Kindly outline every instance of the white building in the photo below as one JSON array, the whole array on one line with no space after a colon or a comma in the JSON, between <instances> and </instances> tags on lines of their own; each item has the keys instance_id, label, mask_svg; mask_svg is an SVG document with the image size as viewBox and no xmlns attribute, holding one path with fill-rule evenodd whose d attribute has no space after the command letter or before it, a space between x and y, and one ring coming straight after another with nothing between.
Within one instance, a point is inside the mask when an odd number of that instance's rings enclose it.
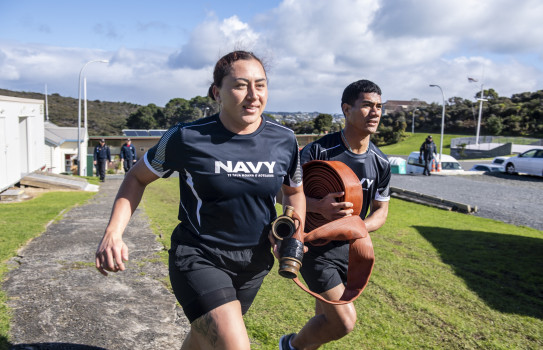
<instances>
[{"instance_id":1,"label":"white building","mask_svg":"<svg viewBox=\"0 0 543 350\"><path fill-rule=\"evenodd\" d=\"M55 174L68 173L77 174L76 161L78 153L77 143L78 139L77 135L78 127L60 127L49 121L45 121L45 144L44 157L47 171ZM82 142L82 150L86 151L87 135L85 128L81 128L80 138ZM87 162L86 154L82 154L83 161L81 174L86 175ZM89 169L92 171L92 167Z\"/></svg>"},{"instance_id":2,"label":"white building","mask_svg":"<svg viewBox=\"0 0 543 350\"><path fill-rule=\"evenodd\" d=\"M44 101L40 100L20 98L4 96L0 96L0 192L19 182L21 178L30 173L45 168L44 153Z\"/></svg>"}]
</instances>

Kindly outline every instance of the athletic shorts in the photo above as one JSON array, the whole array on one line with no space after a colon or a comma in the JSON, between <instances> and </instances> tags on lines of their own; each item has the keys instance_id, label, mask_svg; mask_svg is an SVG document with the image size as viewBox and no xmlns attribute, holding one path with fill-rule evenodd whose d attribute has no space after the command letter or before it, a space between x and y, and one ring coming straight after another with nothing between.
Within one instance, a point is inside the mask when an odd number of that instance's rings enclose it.
<instances>
[{"instance_id":1,"label":"athletic shorts","mask_svg":"<svg viewBox=\"0 0 543 350\"><path fill-rule=\"evenodd\" d=\"M324 246L312 246L309 242L308 246L309 250L304 255L300 272L310 290L316 293L322 293L331 289L341 284L346 284L347 280L349 245L349 241L333 241Z\"/></svg>"},{"instance_id":2,"label":"athletic shorts","mask_svg":"<svg viewBox=\"0 0 543 350\"><path fill-rule=\"evenodd\" d=\"M172 235L172 245L169 251L169 267L170 279L175 296L181 305L185 314L191 323L199 317L220 306L235 300L240 302L243 314L245 314L251 305L265 277L273 266L274 260L269 243L249 248L235 249L219 248L212 244L201 241L190 232L183 230L178 226Z\"/></svg>"}]
</instances>

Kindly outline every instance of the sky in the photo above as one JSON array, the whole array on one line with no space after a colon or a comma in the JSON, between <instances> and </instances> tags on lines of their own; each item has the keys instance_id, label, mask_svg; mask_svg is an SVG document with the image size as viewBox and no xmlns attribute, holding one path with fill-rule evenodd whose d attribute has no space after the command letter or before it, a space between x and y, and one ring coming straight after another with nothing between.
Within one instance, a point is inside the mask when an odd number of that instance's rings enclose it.
<instances>
[{"instance_id":1,"label":"sky","mask_svg":"<svg viewBox=\"0 0 543 350\"><path fill-rule=\"evenodd\" d=\"M237 49L252 51L265 62L269 83L268 112L304 112L341 113L340 102L343 88L360 78L372 80L382 88L382 101L417 99L441 104L443 98L458 97L472 100L481 87L493 89L501 96L543 89L543 0L255 0L251 1L231 0L162 0L148 1L126 0L81 2L72 0L0 0L0 88L17 91L46 92L77 98L79 77L87 81L88 100L164 105L171 99L205 96L211 82L214 64L224 54ZM87 62L106 59L109 63ZM478 81L470 84L468 76Z\"/></svg>"}]
</instances>

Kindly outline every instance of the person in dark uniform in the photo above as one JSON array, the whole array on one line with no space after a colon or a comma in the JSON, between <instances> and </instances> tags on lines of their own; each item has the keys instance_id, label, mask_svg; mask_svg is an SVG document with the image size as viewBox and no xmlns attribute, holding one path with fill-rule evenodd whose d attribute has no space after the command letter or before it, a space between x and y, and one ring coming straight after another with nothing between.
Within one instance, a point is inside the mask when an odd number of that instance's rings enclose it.
<instances>
[{"instance_id":1,"label":"person in dark uniform","mask_svg":"<svg viewBox=\"0 0 543 350\"><path fill-rule=\"evenodd\" d=\"M244 51L234 51L221 58L216 64L208 95L221 105L220 113L186 124L177 124L166 132L155 146L150 149L125 177L117 195L110 220L96 253L96 267L103 274L124 270L128 254L127 246L123 243L122 235L131 215L139 203L147 185L161 177L167 177L175 171L179 174L180 200L178 217L181 221L172 234L169 255L169 270L172 289L191 324L191 328L183 343L182 349L219 349L250 350L250 343L242 316L252 304L264 278L272 267L274 259L268 237L270 222L276 218L275 203L276 194L281 190L283 197L282 204L292 206L301 218L305 220L305 198L303 191L298 146L294 132L262 114L268 100L267 75L261 62L254 54Z\"/></svg>"},{"instance_id":2,"label":"person in dark uniform","mask_svg":"<svg viewBox=\"0 0 543 350\"><path fill-rule=\"evenodd\" d=\"M135 147L131 144L131 139L127 139L126 143L121 147L120 155L120 159L122 163L124 168L125 174L129 171L132 166L136 161L136 151Z\"/></svg>"},{"instance_id":3,"label":"person in dark uniform","mask_svg":"<svg viewBox=\"0 0 543 350\"><path fill-rule=\"evenodd\" d=\"M431 135L429 135L426 139L422 144L420 148L419 161L424 161L424 168L423 175L427 176L431 176L431 165L434 158L434 154L436 153L436 146Z\"/></svg>"},{"instance_id":4,"label":"person in dark uniform","mask_svg":"<svg viewBox=\"0 0 543 350\"><path fill-rule=\"evenodd\" d=\"M101 139L99 143L95 148L93 154L94 162L93 162L96 167L96 172L99 177L101 182L105 181L106 172L107 164L111 163L111 159L110 148L105 143L105 139Z\"/></svg>"},{"instance_id":5,"label":"person in dark uniform","mask_svg":"<svg viewBox=\"0 0 543 350\"><path fill-rule=\"evenodd\" d=\"M390 197L389 188L391 169L388 159L370 140L371 135L376 133L382 113L381 90L373 81L361 80L348 85L342 94L341 106L345 119L345 128L339 132L329 134L306 146L301 153L302 164L312 160L341 161L350 167L360 180L363 191L363 203L360 215L364 221L368 232L376 231L385 223L388 213L388 205ZM309 288L329 300L339 300L345 289L347 276L349 241L334 241L322 246L308 245L309 250L304 256L300 271ZM316 300L315 314L298 333L291 333L280 338L279 349L290 350L316 349L323 344L344 337L354 329L356 321L356 311L352 303L341 305L332 305ZM345 193L331 193L320 199L307 197L307 212L317 212L330 221L351 215L353 211L353 203L336 201Z\"/></svg>"}]
</instances>

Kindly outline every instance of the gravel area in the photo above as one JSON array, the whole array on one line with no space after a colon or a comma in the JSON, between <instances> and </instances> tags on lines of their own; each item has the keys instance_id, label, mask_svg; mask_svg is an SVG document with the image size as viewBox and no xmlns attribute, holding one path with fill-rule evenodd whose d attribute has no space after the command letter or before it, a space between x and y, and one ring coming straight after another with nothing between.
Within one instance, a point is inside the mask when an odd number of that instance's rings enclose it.
<instances>
[{"instance_id":1,"label":"gravel area","mask_svg":"<svg viewBox=\"0 0 543 350\"><path fill-rule=\"evenodd\" d=\"M543 211L541 207L543 195L543 178L523 175L493 174L486 174L480 175L434 175L429 177L420 175L404 175L392 174L391 186L413 191L479 207L478 212L473 215L497 220L519 226L525 226L543 230Z\"/></svg>"}]
</instances>

